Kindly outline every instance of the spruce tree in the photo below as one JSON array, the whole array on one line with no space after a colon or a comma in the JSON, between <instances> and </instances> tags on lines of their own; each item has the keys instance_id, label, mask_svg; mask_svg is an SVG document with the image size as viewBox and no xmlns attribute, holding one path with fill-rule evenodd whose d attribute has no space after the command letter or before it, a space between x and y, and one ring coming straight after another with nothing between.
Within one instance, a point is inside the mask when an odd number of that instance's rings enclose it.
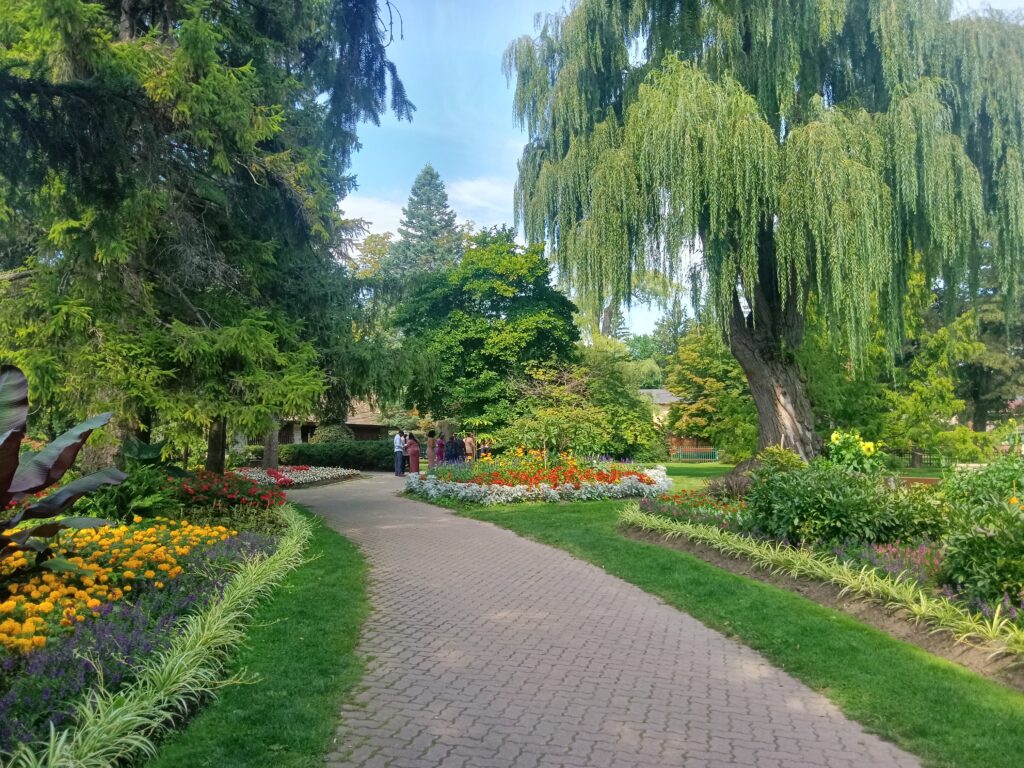
<instances>
[{"instance_id":1,"label":"spruce tree","mask_svg":"<svg viewBox=\"0 0 1024 768\"><path fill-rule=\"evenodd\" d=\"M454 265L461 254L461 240L456 225L456 214L449 206L447 191L437 171L428 162L416 177L398 231L400 239L392 247L389 262L388 276L404 277L417 272L432 272Z\"/></svg>"}]
</instances>

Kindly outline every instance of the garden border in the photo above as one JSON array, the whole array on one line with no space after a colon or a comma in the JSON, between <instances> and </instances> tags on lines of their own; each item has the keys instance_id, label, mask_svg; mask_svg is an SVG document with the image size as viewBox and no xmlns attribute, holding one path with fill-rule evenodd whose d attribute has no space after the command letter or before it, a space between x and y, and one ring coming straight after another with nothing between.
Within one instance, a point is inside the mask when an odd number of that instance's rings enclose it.
<instances>
[{"instance_id":1,"label":"garden border","mask_svg":"<svg viewBox=\"0 0 1024 768\"><path fill-rule=\"evenodd\" d=\"M245 641L244 627L256 605L279 584L286 574L302 563L304 550L313 532L310 523L289 503L279 510L287 528L273 554L243 561L221 595L202 611L187 617L177 628L170 646L141 667L138 678L123 690L113 693L102 690L92 692L77 710L75 726L57 733L53 729L38 753L25 744L1 764L9 768L56 768L73 765L82 768L109 768L121 760L157 754L153 737L169 728L188 711L189 706L225 683L221 676L231 650Z\"/></svg>"},{"instance_id":2,"label":"garden border","mask_svg":"<svg viewBox=\"0 0 1024 768\"><path fill-rule=\"evenodd\" d=\"M887 608L903 611L916 623L924 622L937 631L949 632L958 642L978 643L996 655L1024 656L1024 630L1015 626L997 611L991 619L986 619L959 606L945 598L932 595L912 581L901 581L866 565L859 569L834 557L758 540L721 530L713 526L669 519L643 512L635 502L626 505L619 515L619 524L668 538L685 537L733 557L746 557L755 565L775 573L784 573L794 577L807 577L841 586L840 594L850 594L858 598L883 604Z\"/></svg>"}]
</instances>

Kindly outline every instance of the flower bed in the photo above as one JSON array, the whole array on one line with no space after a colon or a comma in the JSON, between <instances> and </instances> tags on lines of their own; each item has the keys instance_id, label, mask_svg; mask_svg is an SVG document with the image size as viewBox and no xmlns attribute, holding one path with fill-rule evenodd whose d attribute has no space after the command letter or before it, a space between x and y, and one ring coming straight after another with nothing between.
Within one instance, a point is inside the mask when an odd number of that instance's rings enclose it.
<instances>
[{"instance_id":1,"label":"flower bed","mask_svg":"<svg viewBox=\"0 0 1024 768\"><path fill-rule=\"evenodd\" d=\"M48 730L40 744L18 743L9 766L103 765L132 764L140 757L151 757L156 753L155 741L198 701L212 694L224 681L224 670L230 652L245 639L244 627L257 603L268 595L289 571L301 564L305 547L312 534L310 525L293 508L279 510L284 531L272 553L253 553L226 570L220 584L204 605L173 624L173 631L162 634L160 649L136 662L134 681L115 689L101 679L94 689L76 699L73 718L65 728Z\"/></svg>"},{"instance_id":2,"label":"flower bed","mask_svg":"<svg viewBox=\"0 0 1024 768\"><path fill-rule=\"evenodd\" d=\"M548 465L542 453L519 450L510 455L494 458L488 457L472 463L439 467L435 474L422 478L415 474L407 476L406 487L408 491L433 500L445 498L465 502L489 505L528 502L586 501L604 499L658 496L671 489L671 482L666 476L664 468L636 469L614 464L581 464L569 454L561 455L555 464Z\"/></svg>"},{"instance_id":3,"label":"flower bed","mask_svg":"<svg viewBox=\"0 0 1024 768\"><path fill-rule=\"evenodd\" d=\"M273 548L273 542L265 537L238 533L223 526L199 526L183 521L135 519L132 524L83 530L64 535L58 552L81 570L55 573L27 571L22 557L5 560L0 577L0 753L24 742L39 740L71 718L84 695L101 683L110 691L132 682L138 665L170 643L174 624L218 595L238 562Z\"/></svg>"},{"instance_id":4,"label":"flower bed","mask_svg":"<svg viewBox=\"0 0 1024 768\"><path fill-rule=\"evenodd\" d=\"M277 469L241 468L235 470L236 474L252 482L262 486L275 486L281 488L285 488L346 480L358 477L361 473L357 470L332 467L322 467L302 465L284 466Z\"/></svg>"}]
</instances>

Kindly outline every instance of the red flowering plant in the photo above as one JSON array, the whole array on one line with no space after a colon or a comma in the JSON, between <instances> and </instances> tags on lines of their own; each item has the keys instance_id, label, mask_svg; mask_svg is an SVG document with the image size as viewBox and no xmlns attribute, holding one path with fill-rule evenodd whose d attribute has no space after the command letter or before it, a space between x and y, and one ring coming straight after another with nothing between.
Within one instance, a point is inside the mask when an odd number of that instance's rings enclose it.
<instances>
[{"instance_id":1,"label":"red flowering plant","mask_svg":"<svg viewBox=\"0 0 1024 768\"><path fill-rule=\"evenodd\" d=\"M268 508L280 506L285 503L285 495L282 491L258 485L252 481L240 475L228 472L223 475L201 470L185 478L168 477L168 483L176 483L180 498L186 506L201 507L216 510L233 507Z\"/></svg>"},{"instance_id":2,"label":"red flowering plant","mask_svg":"<svg viewBox=\"0 0 1024 768\"><path fill-rule=\"evenodd\" d=\"M747 505L744 500L724 499L715 498L703 490L686 490L660 496L656 498L645 498L640 501L641 509L645 512L683 520L687 522L712 525L722 530L739 531L744 530L744 521Z\"/></svg>"}]
</instances>

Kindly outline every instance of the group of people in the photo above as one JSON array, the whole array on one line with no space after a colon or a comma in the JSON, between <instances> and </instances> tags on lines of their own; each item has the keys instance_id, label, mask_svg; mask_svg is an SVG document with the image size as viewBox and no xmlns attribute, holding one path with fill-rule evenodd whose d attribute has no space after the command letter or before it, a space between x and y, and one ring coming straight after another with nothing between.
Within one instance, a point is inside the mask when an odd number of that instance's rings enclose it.
<instances>
[{"instance_id":1,"label":"group of people","mask_svg":"<svg viewBox=\"0 0 1024 768\"><path fill-rule=\"evenodd\" d=\"M472 461L485 456L490 456L492 452L492 443L487 437L478 442L474 433L469 433L462 437L454 433L445 438L444 434L432 429L427 432L426 458L428 470L440 464ZM395 476L402 476L407 472L419 473L423 448L414 433L399 430L394 438Z\"/></svg>"}]
</instances>

